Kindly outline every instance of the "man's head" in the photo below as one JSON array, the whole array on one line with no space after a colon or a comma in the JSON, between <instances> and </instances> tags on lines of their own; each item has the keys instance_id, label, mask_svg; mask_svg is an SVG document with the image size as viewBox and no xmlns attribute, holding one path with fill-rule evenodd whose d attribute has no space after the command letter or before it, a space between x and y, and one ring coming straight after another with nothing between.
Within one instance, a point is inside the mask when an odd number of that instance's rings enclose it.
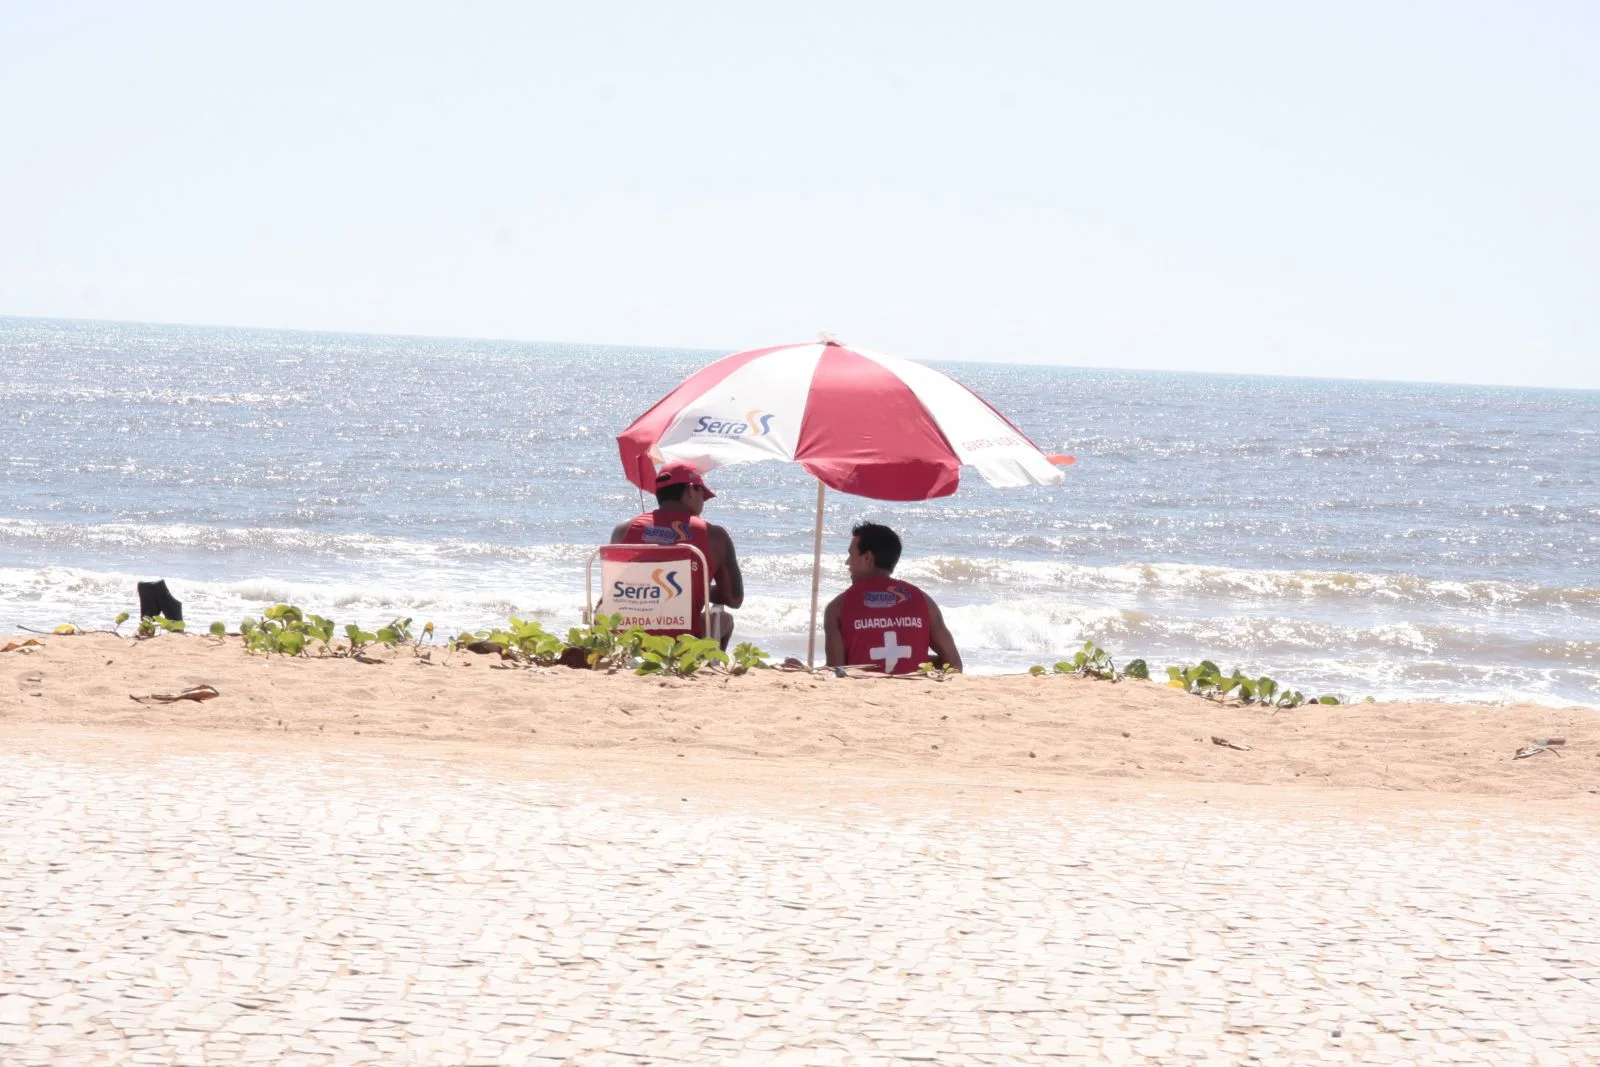
<instances>
[{"instance_id":1,"label":"man's head","mask_svg":"<svg viewBox=\"0 0 1600 1067\"><path fill-rule=\"evenodd\" d=\"M847 563L852 580L878 573L891 574L898 562L902 551L901 541L896 533L887 526L874 523L861 523L853 527Z\"/></svg>"},{"instance_id":2,"label":"man's head","mask_svg":"<svg viewBox=\"0 0 1600 1067\"><path fill-rule=\"evenodd\" d=\"M705 501L714 498L715 494L706 487L698 470L687 462L675 461L663 465L657 472L655 483L655 493L659 507L675 502L696 516L700 515Z\"/></svg>"}]
</instances>

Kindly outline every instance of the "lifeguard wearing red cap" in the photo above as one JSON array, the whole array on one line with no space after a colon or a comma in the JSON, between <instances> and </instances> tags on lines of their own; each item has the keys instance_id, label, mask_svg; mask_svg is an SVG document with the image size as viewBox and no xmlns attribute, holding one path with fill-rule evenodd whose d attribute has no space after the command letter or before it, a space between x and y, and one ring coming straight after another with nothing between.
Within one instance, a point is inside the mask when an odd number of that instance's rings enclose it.
<instances>
[{"instance_id":1,"label":"lifeguard wearing red cap","mask_svg":"<svg viewBox=\"0 0 1600 1067\"><path fill-rule=\"evenodd\" d=\"M677 485L691 485L699 488L706 499L713 499L717 495L706 486L698 469L686 461L672 461L661 466L656 473L655 487L659 489Z\"/></svg>"},{"instance_id":2,"label":"lifeguard wearing red cap","mask_svg":"<svg viewBox=\"0 0 1600 1067\"><path fill-rule=\"evenodd\" d=\"M696 635L716 637L725 649L733 633L733 623L727 609L736 609L743 603L743 583L732 539L725 529L702 518L705 502L715 496L705 485L699 469L690 462L675 460L665 463L646 480L656 494L656 507L614 527L611 541L613 545L693 546L700 554L712 576L707 589L702 572L691 584L695 599L688 617L695 620Z\"/></svg>"}]
</instances>

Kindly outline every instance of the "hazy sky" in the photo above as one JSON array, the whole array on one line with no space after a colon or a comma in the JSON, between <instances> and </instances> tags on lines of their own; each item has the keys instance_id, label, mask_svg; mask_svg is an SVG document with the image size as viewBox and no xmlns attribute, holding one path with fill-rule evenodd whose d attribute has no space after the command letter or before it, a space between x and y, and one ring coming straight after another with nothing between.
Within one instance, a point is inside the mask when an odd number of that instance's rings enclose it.
<instances>
[{"instance_id":1,"label":"hazy sky","mask_svg":"<svg viewBox=\"0 0 1600 1067\"><path fill-rule=\"evenodd\" d=\"M535 3L102 4L0 0L0 313L718 348L807 340L819 331L909 357L1600 387L1600 5L1592 2L1173 3Z\"/></svg>"}]
</instances>

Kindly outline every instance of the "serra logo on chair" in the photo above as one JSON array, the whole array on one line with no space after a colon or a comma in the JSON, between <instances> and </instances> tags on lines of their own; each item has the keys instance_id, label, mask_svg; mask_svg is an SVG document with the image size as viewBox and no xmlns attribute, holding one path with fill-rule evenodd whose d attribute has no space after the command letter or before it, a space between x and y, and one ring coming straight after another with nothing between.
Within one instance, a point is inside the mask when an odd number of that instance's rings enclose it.
<instances>
[{"instance_id":1,"label":"serra logo on chair","mask_svg":"<svg viewBox=\"0 0 1600 1067\"><path fill-rule=\"evenodd\" d=\"M684 591L676 569L657 568L652 572L650 584L629 584L621 580L613 581L610 600L618 607L637 607L657 604L680 597Z\"/></svg>"},{"instance_id":2,"label":"serra logo on chair","mask_svg":"<svg viewBox=\"0 0 1600 1067\"><path fill-rule=\"evenodd\" d=\"M910 598L904 587L898 584L893 584L887 590L879 591L868 591L863 594L863 604L869 608L892 608L904 603Z\"/></svg>"},{"instance_id":3,"label":"serra logo on chair","mask_svg":"<svg viewBox=\"0 0 1600 1067\"><path fill-rule=\"evenodd\" d=\"M691 435L710 435L730 437L739 437L746 436L759 437L768 435L771 431L771 424L775 416L760 409L752 409L745 413L744 419L701 416L697 421Z\"/></svg>"}]
</instances>

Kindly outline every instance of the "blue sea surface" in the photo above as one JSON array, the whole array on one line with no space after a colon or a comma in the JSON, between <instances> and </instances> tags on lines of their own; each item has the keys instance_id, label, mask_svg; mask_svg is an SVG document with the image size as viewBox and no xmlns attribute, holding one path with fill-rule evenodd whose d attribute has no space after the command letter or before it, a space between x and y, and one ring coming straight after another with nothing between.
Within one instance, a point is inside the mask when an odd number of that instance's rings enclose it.
<instances>
[{"instance_id":1,"label":"blue sea surface","mask_svg":"<svg viewBox=\"0 0 1600 1067\"><path fill-rule=\"evenodd\" d=\"M1600 704L1600 392L1134 372L959 362L938 367L981 393L1045 449L1077 455L1063 488L995 491L970 471L952 498L900 505L830 493L826 510L824 590L842 588L849 525L866 517L894 524L907 544L901 572L939 600L971 668L1011 671L1053 661L1091 639L1121 661L1142 656L1155 667L1207 658L1321 693ZM563 627L579 620L587 555L641 500L622 473L613 436L692 371L722 352L0 318L0 628L101 625L134 605L133 580L165 576L194 622L229 622L283 600L369 627L403 615L452 631L484 628L515 614ZM796 466L763 462L713 471L711 517L736 538L749 592L738 632L778 654L804 653L816 485Z\"/></svg>"}]
</instances>

